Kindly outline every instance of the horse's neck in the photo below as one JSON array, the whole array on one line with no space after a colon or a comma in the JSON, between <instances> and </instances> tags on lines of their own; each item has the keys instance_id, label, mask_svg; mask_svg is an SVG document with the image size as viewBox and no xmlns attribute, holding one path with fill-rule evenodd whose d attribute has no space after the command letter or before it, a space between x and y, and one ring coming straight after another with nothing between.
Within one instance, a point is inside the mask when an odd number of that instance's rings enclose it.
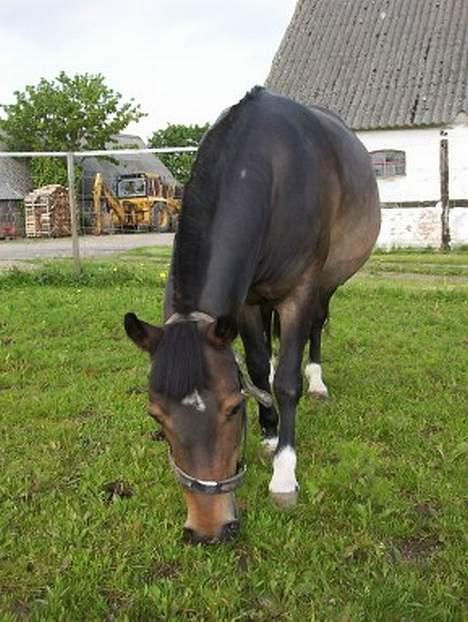
<instances>
[{"instance_id":1,"label":"horse's neck","mask_svg":"<svg viewBox=\"0 0 468 622\"><path fill-rule=\"evenodd\" d=\"M244 303L255 273L261 240L262 220L257 208L256 212L249 208L246 201L242 204L225 205L214 220L211 230L209 256L203 281L199 294L199 309L204 311L215 317L230 315L236 315L240 307Z\"/></svg>"},{"instance_id":2,"label":"horse's neck","mask_svg":"<svg viewBox=\"0 0 468 622\"><path fill-rule=\"evenodd\" d=\"M209 313L215 317L230 315L235 315L246 297L251 281L249 269L251 262L244 252L240 253L237 249L230 248L228 244L222 247L215 243L211 253L205 280L199 298L199 308Z\"/></svg>"},{"instance_id":3,"label":"horse's neck","mask_svg":"<svg viewBox=\"0 0 468 622\"><path fill-rule=\"evenodd\" d=\"M230 167L233 175L226 180L223 175L222 186L212 204L203 202L203 189L190 187L186 193L174 259L174 291L175 311L185 313L198 310L216 317L235 315L245 300L256 271L270 197L269 192L270 184L265 184L263 177L236 164ZM207 190L206 197L211 196Z\"/></svg>"}]
</instances>

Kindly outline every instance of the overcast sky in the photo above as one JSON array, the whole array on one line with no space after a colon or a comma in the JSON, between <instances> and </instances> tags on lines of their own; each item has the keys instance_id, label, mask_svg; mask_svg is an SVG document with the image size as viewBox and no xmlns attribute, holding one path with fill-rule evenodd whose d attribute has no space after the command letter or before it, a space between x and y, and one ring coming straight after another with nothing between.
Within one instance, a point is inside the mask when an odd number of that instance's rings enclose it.
<instances>
[{"instance_id":1,"label":"overcast sky","mask_svg":"<svg viewBox=\"0 0 468 622\"><path fill-rule=\"evenodd\" d=\"M72 2L61 0L0 0L0 103L11 103L13 91L38 82L41 77L54 78L62 69L69 73L102 73L111 87L141 104L148 117L128 129L146 139L153 131L170 123L201 123L213 121L221 110L237 101L253 85L263 83L267 76L271 62L294 10L296 0L80 0Z\"/></svg>"}]
</instances>

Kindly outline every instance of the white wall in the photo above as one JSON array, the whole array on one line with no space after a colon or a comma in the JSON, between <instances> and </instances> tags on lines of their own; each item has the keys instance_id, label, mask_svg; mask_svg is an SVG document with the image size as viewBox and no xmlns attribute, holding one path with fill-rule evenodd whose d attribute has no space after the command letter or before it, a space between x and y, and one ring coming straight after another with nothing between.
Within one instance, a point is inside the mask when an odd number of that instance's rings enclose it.
<instances>
[{"instance_id":1,"label":"white wall","mask_svg":"<svg viewBox=\"0 0 468 622\"><path fill-rule=\"evenodd\" d=\"M387 208L382 210L382 223L377 245L380 248L390 249L394 247L439 247L441 242L441 207L426 207L424 208Z\"/></svg>"},{"instance_id":2,"label":"white wall","mask_svg":"<svg viewBox=\"0 0 468 622\"><path fill-rule=\"evenodd\" d=\"M450 225L451 245L454 247L468 244L468 207L459 208L455 207L450 210Z\"/></svg>"},{"instance_id":3,"label":"white wall","mask_svg":"<svg viewBox=\"0 0 468 622\"><path fill-rule=\"evenodd\" d=\"M422 129L359 131L358 136L369 151L392 149L406 151L406 175L378 180L381 203L391 203L433 201L434 207L383 208L382 213L382 226L377 245L384 248L403 246L425 247L429 246L440 247L441 226L439 153L441 128ZM445 129L449 143L449 195L452 200L468 200L468 123L465 122ZM455 207L450 210L450 232L453 246L468 244L468 207Z\"/></svg>"},{"instance_id":4,"label":"white wall","mask_svg":"<svg viewBox=\"0 0 468 622\"><path fill-rule=\"evenodd\" d=\"M450 198L457 199L468 199L468 125L460 125L447 130L447 136L449 143L449 192Z\"/></svg>"},{"instance_id":5,"label":"white wall","mask_svg":"<svg viewBox=\"0 0 468 622\"><path fill-rule=\"evenodd\" d=\"M385 149L395 149L404 151L406 155L406 175L387 178L378 180L379 190L381 202L423 201L432 200L437 201L440 197L439 162L440 131L437 127L428 129L382 130L357 132L358 136L369 152Z\"/></svg>"}]
</instances>

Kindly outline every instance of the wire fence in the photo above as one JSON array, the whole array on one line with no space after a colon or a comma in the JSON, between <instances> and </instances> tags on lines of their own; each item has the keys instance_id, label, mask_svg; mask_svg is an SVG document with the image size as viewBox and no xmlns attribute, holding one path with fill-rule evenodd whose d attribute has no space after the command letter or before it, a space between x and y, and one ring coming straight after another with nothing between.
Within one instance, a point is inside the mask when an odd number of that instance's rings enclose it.
<instances>
[{"instance_id":1,"label":"wire fence","mask_svg":"<svg viewBox=\"0 0 468 622\"><path fill-rule=\"evenodd\" d=\"M80 232L87 233L95 232L96 226L96 208L93 195L93 188L97 173L85 173L80 179L78 186L78 191L75 183L76 175L76 160L83 162L90 158L107 158L114 157L121 158L127 156L141 156L145 154L165 154L189 152L193 153L197 151L197 147L167 147L165 148L126 149L91 150L75 152L62 152L58 151L44 152L0 152L0 158L30 159L35 158L64 158L67 164L69 221L71 236L71 253L74 260L75 270L77 274L81 273L79 237ZM24 227L28 225L28 218L34 218L34 215L29 215L27 205L25 205L24 216ZM116 179L106 179L105 182L111 186L110 191L111 196L109 200L113 200L114 190L113 185ZM45 232L50 231L50 216L46 215L44 219ZM8 200L7 207L12 208L14 203L15 219L18 205L16 201ZM133 169L128 173L147 173L148 171L137 171ZM136 221L133 230L138 231L138 225ZM166 199L163 190L162 199Z\"/></svg>"},{"instance_id":2,"label":"wire fence","mask_svg":"<svg viewBox=\"0 0 468 622\"><path fill-rule=\"evenodd\" d=\"M390 240L398 228L418 230L437 228L440 217L437 212L428 225L430 210L425 211L424 222L414 216L409 226L405 220L410 218L409 211L401 216L401 208L445 208L445 227L450 226L449 211L453 213L453 227L456 240L464 240L468 210L463 209L460 215L460 208L468 208L468 145L462 137L455 135L420 142L412 141L398 145L389 145L389 153L396 148L405 151L405 174L396 174L387 179L384 175L378 178L382 207L387 211L393 208L395 213L386 217L392 228L388 235ZM67 208L71 235L70 252L74 258L77 273L81 272L79 235L96 233L96 201L94 190L97 174L101 172L112 196L120 198L117 185L119 177L126 174L134 176L139 173L162 177L170 185L176 182L157 157L162 154L173 153L195 153L198 147L170 147L164 148L90 150L77 152L0 152L0 166L3 158L18 160L37 158L61 158L67 163L68 181ZM25 227L28 216L21 200L5 199L0 193L0 234L1 238L2 216L7 221L4 230L8 233L8 223L13 222L11 229L24 234ZM147 220L142 226L127 227L126 232L152 229ZM117 232L121 230L111 218L105 233ZM167 188L159 193L163 201L173 196ZM444 141L448 150L442 167ZM75 184L77 165L80 173ZM371 153L374 145L367 144ZM385 150L380 147L379 152L385 155ZM150 159L148 166L148 155L156 156Z\"/></svg>"}]
</instances>

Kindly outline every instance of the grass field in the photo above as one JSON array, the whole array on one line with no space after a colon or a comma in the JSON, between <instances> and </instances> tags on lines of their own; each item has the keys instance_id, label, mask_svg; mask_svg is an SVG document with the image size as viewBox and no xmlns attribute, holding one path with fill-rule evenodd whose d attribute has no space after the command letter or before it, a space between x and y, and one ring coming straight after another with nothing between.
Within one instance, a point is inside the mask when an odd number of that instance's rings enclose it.
<instances>
[{"instance_id":1,"label":"grass field","mask_svg":"<svg viewBox=\"0 0 468 622\"><path fill-rule=\"evenodd\" d=\"M146 249L106 261L86 263L83 279L74 281L68 262L42 264L34 270L0 275L0 621L191 620L214 622L287 621L459 621L467 619L467 480L468 254L395 253L374 255L363 272L335 296L324 346L324 376L333 398L326 404L303 398L298 413L298 474L301 484L300 503L288 512L277 511L268 498L267 487L271 472L270 460L260 452L255 407L251 404L247 481L238 494L244 517L240 538L233 544L209 547L182 545L180 536L184 513L181 493L168 468L165 444L153 439L154 424L146 414L146 396L134 390L144 384L148 362L123 335L122 315L132 309L149 321L159 320L169 251Z\"/></svg>"}]
</instances>

